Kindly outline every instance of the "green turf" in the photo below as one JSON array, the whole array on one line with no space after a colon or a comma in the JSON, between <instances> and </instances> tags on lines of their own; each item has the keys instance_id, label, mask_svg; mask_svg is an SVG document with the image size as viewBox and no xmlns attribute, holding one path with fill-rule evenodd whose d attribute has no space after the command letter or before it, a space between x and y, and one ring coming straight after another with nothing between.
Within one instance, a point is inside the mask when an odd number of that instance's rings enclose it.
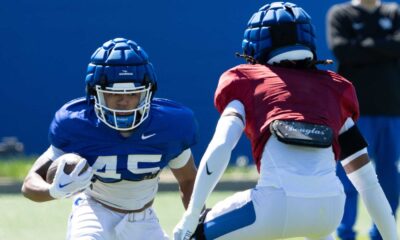
<instances>
[{"instance_id":1,"label":"green turf","mask_svg":"<svg viewBox=\"0 0 400 240\"><path fill-rule=\"evenodd\" d=\"M11 179L19 180L23 180L26 175L31 167L34 161L35 161L35 157L25 157L21 158L0 159L0 177L7 177Z\"/></svg>"},{"instance_id":2,"label":"green turf","mask_svg":"<svg viewBox=\"0 0 400 240\"><path fill-rule=\"evenodd\" d=\"M0 195L0 212L2 216L0 219L0 240L22 240L26 239L33 240L52 240L65 239L67 219L71 208L71 201L67 199L42 203L36 203L28 200L19 195ZM158 194L155 203L155 207L161 223L170 236L175 225L179 220L183 212L183 207L180 201L178 192L162 192ZM231 194L228 192L218 193L211 195L210 204Z\"/></svg>"},{"instance_id":3,"label":"green turf","mask_svg":"<svg viewBox=\"0 0 400 240\"><path fill-rule=\"evenodd\" d=\"M37 157L35 156L24 156L22 157L16 157L4 159L5 158L0 158L0 178L6 178L14 180L21 181L24 179L32 165ZM228 167L224 174L223 178L228 179L243 179L256 181L258 174L254 165L243 167ZM168 176L173 174L167 168L162 171L162 176Z\"/></svg>"},{"instance_id":4,"label":"green turf","mask_svg":"<svg viewBox=\"0 0 400 240\"><path fill-rule=\"evenodd\" d=\"M53 240L64 239L67 220L71 206L70 200L62 200L43 203L35 203L28 200L19 195L0 195L0 211L1 215L0 222L0 239L9 240ZM157 197L155 203L155 207L161 223L164 228L170 236L175 225L179 220L183 212L183 208L179 199L178 193L174 192L160 192ZM360 233L358 240L368 239L367 234L370 222L370 218L367 215L364 207L360 204L360 215L356 228ZM232 194L228 192L216 192L209 198L208 206L212 206L215 202ZM400 223L398 225L400 230Z\"/></svg>"}]
</instances>

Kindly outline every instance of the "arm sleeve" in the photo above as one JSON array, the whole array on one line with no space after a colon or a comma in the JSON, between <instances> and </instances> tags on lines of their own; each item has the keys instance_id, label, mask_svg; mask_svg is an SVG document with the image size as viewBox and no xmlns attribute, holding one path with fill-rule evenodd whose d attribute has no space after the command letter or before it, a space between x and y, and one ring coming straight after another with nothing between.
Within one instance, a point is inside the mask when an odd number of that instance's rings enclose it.
<instances>
[{"instance_id":1,"label":"arm sleeve","mask_svg":"<svg viewBox=\"0 0 400 240\"><path fill-rule=\"evenodd\" d=\"M350 180L359 193L367 209L367 210L373 221L377 226L379 231L384 239L393 240L397 239L397 228L394 216L388 201L378 181L377 176L371 162L357 170L347 175Z\"/></svg>"},{"instance_id":2,"label":"arm sleeve","mask_svg":"<svg viewBox=\"0 0 400 240\"><path fill-rule=\"evenodd\" d=\"M355 171L347 175L349 179L359 193L371 217L378 228L384 240L385 239L397 239L397 230L396 224L392 210L378 181L377 176L371 162ZM361 155L367 153L367 149L365 146L364 148L355 152L340 162L343 166L347 165ZM350 118L348 118L340 130L339 134L344 134L355 125L354 121Z\"/></svg>"},{"instance_id":3,"label":"arm sleeve","mask_svg":"<svg viewBox=\"0 0 400 240\"><path fill-rule=\"evenodd\" d=\"M189 212L193 212L200 214L206 200L218 182L225 170L230 160L231 152L238 142L243 131L244 125L243 121L239 118L231 115L227 115L228 111L233 111L242 115L244 120L244 107L239 101L235 101L232 103L228 104L217 124L215 132L201 160L198 172L196 178L193 192L188 209Z\"/></svg>"}]
</instances>

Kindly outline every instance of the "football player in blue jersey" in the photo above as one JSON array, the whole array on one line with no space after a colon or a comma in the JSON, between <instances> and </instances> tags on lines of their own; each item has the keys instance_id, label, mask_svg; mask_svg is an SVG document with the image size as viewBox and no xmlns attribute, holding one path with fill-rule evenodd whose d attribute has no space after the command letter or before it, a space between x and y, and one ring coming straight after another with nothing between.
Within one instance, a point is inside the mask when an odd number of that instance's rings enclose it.
<instances>
[{"instance_id":1,"label":"football player in blue jersey","mask_svg":"<svg viewBox=\"0 0 400 240\"><path fill-rule=\"evenodd\" d=\"M303 237L310 239L334 239L331 235L339 224L343 214L345 198L343 187L335 172L336 164L339 160L350 179L360 194L373 220L377 225L385 240L397 240L396 224L392 211L379 183L374 169L369 161L365 142L355 123L359 115L358 103L354 88L351 83L341 76L331 71L318 70L316 64L323 61L317 61L316 55L315 32L309 15L300 7L293 3L273 2L262 7L251 18L245 31L242 47L248 64L241 64L228 70L221 75L215 95L214 102L217 109L221 114L216 127L214 135L201 160L189 207L174 230L174 240L188 240L193 238L197 240L264 240ZM211 210L202 212L203 205L228 165L231 154L243 131L251 142L254 159L260 174L257 184L254 188L237 193L216 204Z\"/></svg>"},{"instance_id":2,"label":"football player in blue jersey","mask_svg":"<svg viewBox=\"0 0 400 240\"><path fill-rule=\"evenodd\" d=\"M42 202L74 195L73 208L68 225L67 239L119 239L150 240L169 239L161 227L152 206L158 188L159 174L164 167L169 166L178 182L183 203L186 209L192 191L196 170L190 148L197 142L197 124L192 111L177 102L153 97L157 87L155 72L146 52L133 41L121 38L116 38L105 43L93 53L87 70L86 83L87 96L67 103L57 111L49 129L50 147L36 161L25 179L22 189L24 196L34 201ZM45 181L48 168L56 158L60 161L52 184ZM79 155L82 158L72 173L67 174L62 171L65 163ZM87 162L90 166L86 171L80 173Z\"/></svg>"}]
</instances>

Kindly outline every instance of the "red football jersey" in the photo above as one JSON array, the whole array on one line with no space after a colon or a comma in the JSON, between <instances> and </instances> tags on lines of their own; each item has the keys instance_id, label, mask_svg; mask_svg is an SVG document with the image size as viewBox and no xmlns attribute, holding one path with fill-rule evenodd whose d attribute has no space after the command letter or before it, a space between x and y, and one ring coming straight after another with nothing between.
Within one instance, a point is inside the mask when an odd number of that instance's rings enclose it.
<instances>
[{"instance_id":1,"label":"red football jersey","mask_svg":"<svg viewBox=\"0 0 400 240\"><path fill-rule=\"evenodd\" d=\"M270 136L269 125L273 120L293 120L329 126L334 131L333 149L337 160L340 153L338 141L338 132L349 116L355 121L359 118L359 107L354 87L349 81L334 72L318 70L285 68L272 66L244 64L228 70L221 75L215 94L214 103L217 109L221 113L229 102L237 99L245 106L246 119L245 133L251 142L253 157L259 170L260 160L264 146Z\"/></svg>"}]
</instances>

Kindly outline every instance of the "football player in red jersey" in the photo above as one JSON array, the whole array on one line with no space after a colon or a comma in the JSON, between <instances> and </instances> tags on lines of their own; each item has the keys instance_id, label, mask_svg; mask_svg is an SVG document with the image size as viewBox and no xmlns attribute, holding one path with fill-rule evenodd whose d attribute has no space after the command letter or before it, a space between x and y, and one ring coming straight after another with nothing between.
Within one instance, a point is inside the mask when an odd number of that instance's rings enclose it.
<instances>
[{"instance_id":1,"label":"football player in red jersey","mask_svg":"<svg viewBox=\"0 0 400 240\"><path fill-rule=\"evenodd\" d=\"M318 70L316 64L327 61L317 61L314 29L309 15L301 8L291 3L276 2L266 5L253 15L248 24L242 45L245 57L248 63L231 68L222 74L215 95L215 106L221 114L213 137L201 161L189 207L174 231L174 240L192 239L276 239L296 237L305 237L309 239L335 239L331 235L339 224L343 214L345 196L342 185L335 173L336 163L340 160L346 171L348 176L362 197L369 213L381 232L384 239L397 239L395 219L379 183L374 169L369 161L365 142L355 123L359 115L359 106L354 88L350 82L334 72ZM253 155L260 176L257 185L252 189L237 193L218 203L210 210L202 212L205 201L217 183L229 162L231 152L244 131L251 142Z\"/></svg>"}]
</instances>

